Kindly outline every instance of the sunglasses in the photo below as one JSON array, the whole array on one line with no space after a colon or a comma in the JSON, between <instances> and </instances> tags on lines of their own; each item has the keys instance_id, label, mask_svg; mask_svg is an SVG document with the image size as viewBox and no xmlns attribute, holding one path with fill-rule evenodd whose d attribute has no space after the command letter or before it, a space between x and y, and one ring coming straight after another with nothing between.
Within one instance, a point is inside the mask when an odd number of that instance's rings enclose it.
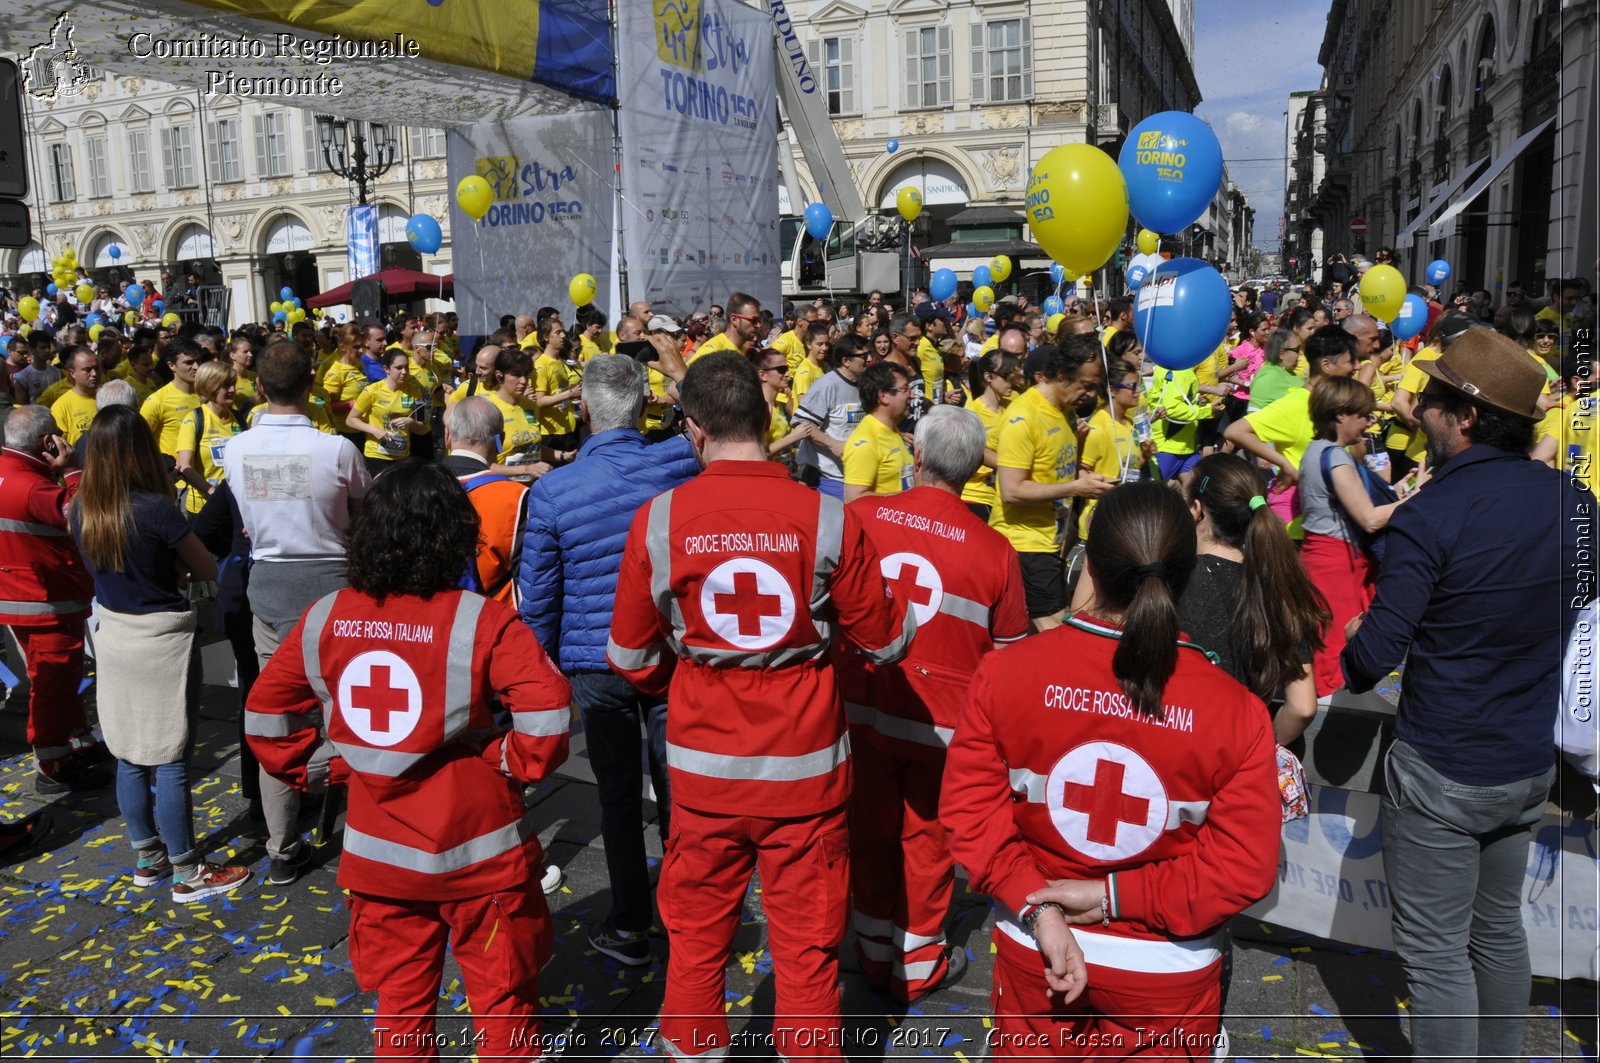
<instances>
[{"instance_id":1,"label":"sunglasses","mask_svg":"<svg viewBox=\"0 0 1600 1063\"><path fill-rule=\"evenodd\" d=\"M758 322L761 320L759 315L741 314L729 314L730 319L739 319L754 322Z\"/></svg>"}]
</instances>

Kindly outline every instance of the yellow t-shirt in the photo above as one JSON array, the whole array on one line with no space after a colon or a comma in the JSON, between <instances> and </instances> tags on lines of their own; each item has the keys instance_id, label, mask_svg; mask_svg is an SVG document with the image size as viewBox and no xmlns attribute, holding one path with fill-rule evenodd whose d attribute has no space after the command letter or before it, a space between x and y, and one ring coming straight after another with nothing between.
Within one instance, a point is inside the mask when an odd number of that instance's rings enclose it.
<instances>
[{"instance_id":1,"label":"yellow t-shirt","mask_svg":"<svg viewBox=\"0 0 1600 1063\"><path fill-rule=\"evenodd\" d=\"M69 377L64 376L47 387L40 395L35 404L51 408L57 400L68 392L72 390L73 384Z\"/></svg>"},{"instance_id":2,"label":"yellow t-shirt","mask_svg":"<svg viewBox=\"0 0 1600 1063\"><path fill-rule=\"evenodd\" d=\"M314 396L308 404L308 415L313 427L324 434L333 435L341 434L331 421L325 403L321 402L318 397ZM250 410L246 419L249 426L253 427L261 415L267 412L268 406L267 402L261 402Z\"/></svg>"},{"instance_id":3,"label":"yellow t-shirt","mask_svg":"<svg viewBox=\"0 0 1600 1063\"><path fill-rule=\"evenodd\" d=\"M258 377L254 370L238 371L235 389L235 407L241 409L247 408L254 405L258 398Z\"/></svg>"},{"instance_id":4,"label":"yellow t-shirt","mask_svg":"<svg viewBox=\"0 0 1600 1063\"><path fill-rule=\"evenodd\" d=\"M395 421L408 417L414 408L426 403L426 394L417 382L408 378L397 392L391 389L385 379L370 384L360 392L354 403L354 411L359 418L374 426L389 426ZM411 449L411 432L395 430L393 434L399 438L397 443L387 444L368 435L362 451L366 457L384 460L400 460L409 456Z\"/></svg>"},{"instance_id":5,"label":"yellow t-shirt","mask_svg":"<svg viewBox=\"0 0 1600 1063\"><path fill-rule=\"evenodd\" d=\"M332 403L354 403L361 393L369 384L363 368L359 363L352 365L337 360L329 366L320 386L321 393Z\"/></svg>"},{"instance_id":6,"label":"yellow t-shirt","mask_svg":"<svg viewBox=\"0 0 1600 1063\"><path fill-rule=\"evenodd\" d=\"M976 396L972 396L964 407L977 415L985 428L985 446L991 450L997 450L1000 429L1006 421L1011 395L1004 399L1000 410L992 411ZM963 502L993 507L997 501L994 469L981 464L973 476L963 487L961 497Z\"/></svg>"},{"instance_id":7,"label":"yellow t-shirt","mask_svg":"<svg viewBox=\"0 0 1600 1063\"><path fill-rule=\"evenodd\" d=\"M1141 476L1143 462L1131 422L1127 423L1114 420L1109 409L1102 408L1091 415L1080 458L1080 468L1098 473L1115 483L1137 482ZM1083 508L1079 523L1079 535L1088 538L1090 515L1098 500L1089 498Z\"/></svg>"},{"instance_id":8,"label":"yellow t-shirt","mask_svg":"<svg viewBox=\"0 0 1600 1063\"><path fill-rule=\"evenodd\" d=\"M1536 429L1536 440L1550 435L1557 443L1556 467L1593 492L1596 482L1594 459L1596 436L1596 410L1600 400L1592 395L1579 398L1569 398L1548 410Z\"/></svg>"},{"instance_id":9,"label":"yellow t-shirt","mask_svg":"<svg viewBox=\"0 0 1600 1063\"><path fill-rule=\"evenodd\" d=\"M136 400L141 406L160 386L157 380L153 375L140 379L130 372L120 377L134 388Z\"/></svg>"},{"instance_id":10,"label":"yellow t-shirt","mask_svg":"<svg viewBox=\"0 0 1600 1063\"><path fill-rule=\"evenodd\" d=\"M806 345L804 339L796 330L792 329L781 334L770 346L784 353L788 367L792 374L800 362L806 359Z\"/></svg>"},{"instance_id":11,"label":"yellow t-shirt","mask_svg":"<svg viewBox=\"0 0 1600 1063\"><path fill-rule=\"evenodd\" d=\"M1219 379L1218 372L1226 369L1229 361L1226 344L1219 347L1192 368L1198 386L1209 387L1222 383ZM1199 398L1216 410L1224 404L1224 397L1201 392Z\"/></svg>"},{"instance_id":12,"label":"yellow t-shirt","mask_svg":"<svg viewBox=\"0 0 1600 1063\"><path fill-rule=\"evenodd\" d=\"M766 441L769 448L789 433L791 426L786 412L781 404L774 404L770 409L770 418ZM781 453L776 455L768 455L775 460L785 460L787 454Z\"/></svg>"},{"instance_id":13,"label":"yellow t-shirt","mask_svg":"<svg viewBox=\"0 0 1600 1063\"><path fill-rule=\"evenodd\" d=\"M198 465L207 482L213 485L220 484L224 478L222 455L227 442L242 430L232 417L219 418L209 406L203 404L197 408L203 421L203 429L197 441L195 413L191 412L181 423L178 430L177 452L193 451L197 456ZM198 513L203 509L206 499L204 494L191 490L185 494L187 513Z\"/></svg>"},{"instance_id":14,"label":"yellow t-shirt","mask_svg":"<svg viewBox=\"0 0 1600 1063\"><path fill-rule=\"evenodd\" d=\"M690 363L707 354L719 351L730 351L742 355L742 350L723 332L709 338L698 347L685 362Z\"/></svg>"},{"instance_id":15,"label":"yellow t-shirt","mask_svg":"<svg viewBox=\"0 0 1600 1063\"><path fill-rule=\"evenodd\" d=\"M88 429L97 412L95 396L83 396L70 388L48 407L63 437L71 444L75 445L79 439Z\"/></svg>"},{"instance_id":16,"label":"yellow t-shirt","mask_svg":"<svg viewBox=\"0 0 1600 1063\"><path fill-rule=\"evenodd\" d=\"M570 389L575 381L574 374L564 361L543 353L534 362L534 389L548 396ZM562 435L576 432L577 417L574 400L567 400L560 403L539 408L538 419L541 433L545 435Z\"/></svg>"},{"instance_id":17,"label":"yellow t-shirt","mask_svg":"<svg viewBox=\"0 0 1600 1063\"><path fill-rule=\"evenodd\" d=\"M913 456L898 431L882 423L878 418L868 415L852 431L845 444L843 458L843 482L847 485L867 487L870 493L888 495L907 490L912 486Z\"/></svg>"},{"instance_id":18,"label":"yellow t-shirt","mask_svg":"<svg viewBox=\"0 0 1600 1063\"><path fill-rule=\"evenodd\" d=\"M986 338L980 349L979 356L986 354L990 351L998 348L999 336L998 330Z\"/></svg>"},{"instance_id":19,"label":"yellow t-shirt","mask_svg":"<svg viewBox=\"0 0 1600 1063\"><path fill-rule=\"evenodd\" d=\"M664 427L668 416L672 409L671 405L646 405L642 420L645 431L654 431ZM646 371L649 388L652 394L660 398L668 398L668 378L657 370L646 366Z\"/></svg>"},{"instance_id":20,"label":"yellow t-shirt","mask_svg":"<svg viewBox=\"0 0 1600 1063\"><path fill-rule=\"evenodd\" d=\"M141 415L156 436L160 451L170 457L176 457L177 433L183 419L192 410L202 404L198 394L180 392L170 383L156 390L141 406Z\"/></svg>"},{"instance_id":21,"label":"yellow t-shirt","mask_svg":"<svg viewBox=\"0 0 1600 1063\"><path fill-rule=\"evenodd\" d=\"M442 382L430 357L419 362L414 351L408 361L409 367L408 380L417 384L423 395L432 398L442 387Z\"/></svg>"},{"instance_id":22,"label":"yellow t-shirt","mask_svg":"<svg viewBox=\"0 0 1600 1063\"><path fill-rule=\"evenodd\" d=\"M593 358L604 353L598 344L589 337L581 335L578 337L579 343L579 361L585 365Z\"/></svg>"},{"instance_id":23,"label":"yellow t-shirt","mask_svg":"<svg viewBox=\"0 0 1600 1063\"><path fill-rule=\"evenodd\" d=\"M828 366L815 363L810 357L805 357L793 371L791 391L793 408L797 408L806 393L829 372Z\"/></svg>"},{"instance_id":24,"label":"yellow t-shirt","mask_svg":"<svg viewBox=\"0 0 1600 1063\"><path fill-rule=\"evenodd\" d=\"M537 412L520 402L515 404L506 402L496 391L482 394L499 409L503 418L503 431L500 451L496 459L496 464L505 464L513 453L521 451L533 451L532 460L538 461L537 449L542 438Z\"/></svg>"},{"instance_id":25,"label":"yellow t-shirt","mask_svg":"<svg viewBox=\"0 0 1600 1063\"><path fill-rule=\"evenodd\" d=\"M931 340L924 336L919 339L917 353L923 378L926 382L927 398L936 402L943 393L945 376L943 355Z\"/></svg>"},{"instance_id":26,"label":"yellow t-shirt","mask_svg":"<svg viewBox=\"0 0 1600 1063\"><path fill-rule=\"evenodd\" d=\"M1426 435L1419 429L1415 429L1396 418L1386 440L1386 448L1399 450L1403 447L1407 457L1413 460L1421 459L1426 450ZM1405 390L1415 397L1421 394L1430 378L1419 367L1424 363L1437 359L1441 352L1431 347L1424 347L1417 351L1405 369L1402 377L1396 386L1396 391Z\"/></svg>"},{"instance_id":27,"label":"yellow t-shirt","mask_svg":"<svg viewBox=\"0 0 1600 1063\"><path fill-rule=\"evenodd\" d=\"M1034 388L1023 393L1008 407L1006 422L1000 429L997 451L998 467L1028 471L1036 484L1069 483L1076 478L1078 455L1076 435L1064 414ZM1066 507L1053 502L1006 503L997 490L997 502L990 524L1003 534L1019 552L1050 553L1057 549L1057 517Z\"/></svg>"},{"instance_id":28,"label":"yellow t-shirt","mask_svg":"<svg viewBox=\"0 0 1600 1063\"><path fill-rule=\"evenodd\" d=\"M1313 439L1313 428L1309 412L1310 388L1292 388L1280 398L1262 409L1248 414L1245 419L1260 439L1272 446L1298 469L1308 446Z\"/></svg>"}]
</instances>

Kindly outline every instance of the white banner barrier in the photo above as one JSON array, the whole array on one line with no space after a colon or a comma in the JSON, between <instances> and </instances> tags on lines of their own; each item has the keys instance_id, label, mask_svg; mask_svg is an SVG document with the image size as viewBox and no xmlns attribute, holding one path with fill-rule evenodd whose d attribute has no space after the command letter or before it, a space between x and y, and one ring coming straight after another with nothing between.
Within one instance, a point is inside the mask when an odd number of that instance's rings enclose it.
<instances>
[{"instance_id":1,"label":"white banner barrier","mask_svg":"<svg viewBox=\"0 0 1600 1063\"><path fill-rule=\"evenodd\" d=\"M1278 885L1268 897L1245 913L1260 920L1335 941L1379 949L1392 949L1389 894L1381 850L1380 798L1373 794L1315 785L1310 787L1310 816L1284 825ZM1595 979L1600 972L1600 946L1597 942L1597 898L1600 894L1596 823L1563 815L1547 815L1534 830L1523 893L1523 914L1535 976Z\"/></svg>"}]
</instances>

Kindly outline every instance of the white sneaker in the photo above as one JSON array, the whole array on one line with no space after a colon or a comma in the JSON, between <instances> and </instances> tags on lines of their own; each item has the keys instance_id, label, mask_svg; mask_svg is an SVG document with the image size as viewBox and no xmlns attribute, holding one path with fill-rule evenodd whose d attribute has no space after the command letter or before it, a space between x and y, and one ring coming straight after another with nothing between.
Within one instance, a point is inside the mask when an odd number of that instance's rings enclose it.
<instances>
[{"instance_id":1,"label":"white sneaker","mask_svg":"<svg viewBox=\"0 0 1600 1063\"><path fill-rule=\"evenodd\" d=\"M564 875L561 868L555 865L548 865L541 881L542 891L547 895L551 894L560 888L564 880Z\"/></svg>"}]
</instances>

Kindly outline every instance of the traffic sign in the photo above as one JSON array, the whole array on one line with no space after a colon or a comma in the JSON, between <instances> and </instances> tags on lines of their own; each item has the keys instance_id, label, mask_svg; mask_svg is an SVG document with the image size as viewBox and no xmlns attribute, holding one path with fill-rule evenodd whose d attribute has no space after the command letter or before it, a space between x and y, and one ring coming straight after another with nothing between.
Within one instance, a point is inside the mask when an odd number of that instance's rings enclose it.
<instances>
[{"instance_id":1,"label":"traffic sign","mask_svg":"<svg viewBox=\"0 0 1600 1063\"><path fill-rule=\"evenodd\" d=\"M24 199L29 191L21 96L21 85L18 68L11 59L0 59L0 197Z\"/></svg>"},{"instance_id":2,"label":"traffic sign","mask_svg":"<svg viewBox=\"0 0 1600 1063\"><path fill-rule=\"evenodd\" d=\"M30 217L27 205L20 201L11 199L0 199L0 247L15 248L26 248L31 241Z\"/></svg>"},{"instance_id":3,"label":"traffic sign","mask_svg":"<svg viewBox=\"0 0 1600 1063\"><path fill-rule=\"evenodd\" d=\"M1352 236L1358 238L1363 237L1367 234L1368 228L1366 219L1359 217L1351 218L1350 229Z\"/></svg>"}]
</instances>

